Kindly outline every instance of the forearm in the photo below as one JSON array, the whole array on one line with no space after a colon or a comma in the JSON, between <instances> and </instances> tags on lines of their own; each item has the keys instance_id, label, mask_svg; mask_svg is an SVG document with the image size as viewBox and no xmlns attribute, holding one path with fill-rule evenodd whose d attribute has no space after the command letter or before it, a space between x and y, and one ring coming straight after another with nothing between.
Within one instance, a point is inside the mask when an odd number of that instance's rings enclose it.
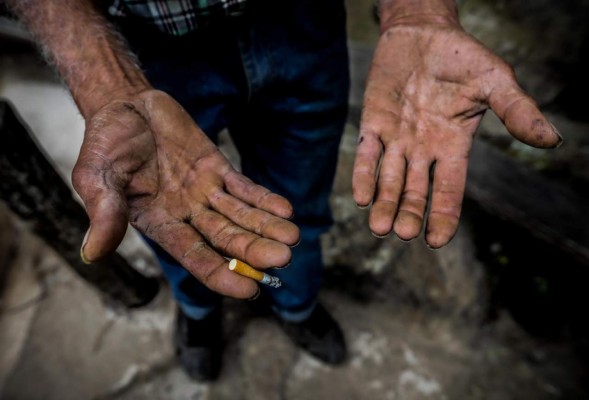
<instances>
[{"instance_id":1,"label":"forearm","mask_svg":"<svg viewBox=\"0 0 589 400\"><path fill-rule=\"evenodd\" d=\"M9 7L33 35L42 47L46 57L53 65L64 80L81 112L87 119L116 95L123 96L139 92L150 85L136 64L134 58L127 49L124 42L101 14L91 0L5 0Z\"/></svg>"},{"instance_id":2,"label":"forearm","mask_svg":"<svg viewBox=\"0 0 589 400\"><path fill-rule=\"evenodd\" d=\"M425 22L429 23L459 25L457 6L455 0L380 0L379 6L381 33L393 25L412 24L417 22L421 23Z\"/></svg>"}]
</instances>

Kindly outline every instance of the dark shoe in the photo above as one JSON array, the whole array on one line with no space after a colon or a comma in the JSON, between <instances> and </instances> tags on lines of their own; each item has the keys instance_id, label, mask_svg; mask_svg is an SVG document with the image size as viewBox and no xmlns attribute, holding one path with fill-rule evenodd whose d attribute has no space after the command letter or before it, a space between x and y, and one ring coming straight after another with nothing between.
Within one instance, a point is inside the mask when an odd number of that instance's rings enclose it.
<instances>
[{"instance_id":1,"label":"dark shoe","mask_svg":"<svg viewBox=\"0 0 589 400\"><path fill-rule=\"evenodd\" d=\"M346 359L346 346L344 336L342 331L338 324L322 305L318 304L310 316L305 320L298 323L294 323L281 320L281 327L296 345L307 351L314 356L325 363L335 365L340 364Z\"/></svg>"},{"instance_id":2,"label":"dark shoe","mask_svg":"<svg viewBox=\"0 0 589 400\"><path fill-rule=\"evenodd\" d=\"M174 339L177 356L183 368L192 379L203 382L215 380L219 375L221 367L222 352L223 348L222 335L222 317L220 307L219 307L202 320L195 320L188 318L179 308L177 314L177 321Z\"/></svg>"}]
</instances>

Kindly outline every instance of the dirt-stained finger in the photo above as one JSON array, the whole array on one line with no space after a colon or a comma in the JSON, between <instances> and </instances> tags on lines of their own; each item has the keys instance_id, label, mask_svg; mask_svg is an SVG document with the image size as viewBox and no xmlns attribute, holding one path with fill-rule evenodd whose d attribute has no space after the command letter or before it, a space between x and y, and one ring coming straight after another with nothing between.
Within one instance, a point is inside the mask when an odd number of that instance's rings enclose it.
<instances>
[{"instance_id":1,"label":"dirt-stained finger","mask_svg":"<svg viewBox=\"0 0 589 400\"><path fill-rule=\"evenodd\" d=\"M377 177L377 170L382 154L382 144L376 135L368 132L360 134L358 141L357 150L353 169L352 184L353 196L358 206L363 207L369 206L375 196Z\"/></svg>"},{"instance_id":2,"label":"dirt-stained finger","mask_svg":"<svg viewBox=\"0 0 589 400\"><path fill-rule=\"evenodd\" d=\"M250 279L243 277L228 270L227 265L228 261L208 246L202 236L191 226L181 221L169 221L149 230L148 236L157 243L202 283L210 289L222 295L233 297L239 299L249 299L256 295L259 289L256 283Z\"/></svg>"},{"instance_id":3,"label":"dirt-stained finger","mask_svg":"<svg viewBox=\"0 0 589 400\"><path fill-rule=\"evenodd\" d=\"M236 171L232 171L225 176L225 182L226 190L231 194L252 206L273 214L282 218L289 219L293 217L293 208L289 201L280 195L273 193L265 187L256 184L248 178Z\"/></svg>"},{"instance_id":4,"label":"dirt-stained finger","mask_svg":"<svg viewBox=\"0 0 589 400\"><path fill-rule=\"evenodd\" d=\"M300 233L298 227L291 222L259 209L253 207L220 189L214 194L208 198L213 208L236 224L249 231L266 238L278 241L290 246L296 244L300 238Z\"/></svg>"},{"instance_id":5,"label":"dirt-stained finger","mask_svg":"<svg viewBox=\"0 0 589 400\"><path fill-rule=\"evenodd\" d=\"M441 159L437 161L435 166L431 206L428 218L426 232L426 241L431 248L439 248L445 245L450 241L457 231L460 217L462 203L466 182L468 162L468 156Z\"/></svg>"},{"instance_id":6,"label":"dirt-stained finger","mask_svg":"<svg viewBox=\"0 0 589 400\"><path fill-rule=\"evenodd\" d=\"M410 240L418 236L422 228L428 195L429 185L429 171L431 164L431 160L424 158L417 158L409 161L407 169L405 184L401 198L399 209L396 216L393 229L398 237L404 240Z\"/></svg>"},{"instance_id":7,"label":"dirt-stained finger","mask_svg":"<svg viewBox=\"0 0 589 400\"><path fill-rule=\"evenodd\" d=\"M371 208L369 219L369 225L372 232L377 236L384 236L391 232L393 228L393 222L397 213L401 193L403 189L405 182L406 161L403 154L393 147L387 147L385 151L380 169L378 174L377 191L375 200Z\"/></svg>"},{"instance_id":8,"label":"dirt-stained finger","mask_svg":"<svg viewBox=\"0 0 589 400\"><path fill-rule=\"evenodd\" d=\"M541 148L553 148L558 146L562 141L562 137L558 131L546 118L541 112L532 98L524 93L515 82L511 85L498 87L494 89L489 97L489 104L491 108L495 113L503 122L508 130L514 137L522 142L534 147Z\"/></svg>"},{"instance_id":9,"label":"dirt-stained finger","mask_svg":"<svg viewBox=\"0 0 589 400\"><path fill-rule=\"evenodd\" d=\"M289 263L292 255L289 246L277 241L265 238L244 229L240 227L214 210L204 208L191 216L190 222L212 247L224 256L237 258L257 268L262 268L281 267Z\"/></svg>"}]
</instances>

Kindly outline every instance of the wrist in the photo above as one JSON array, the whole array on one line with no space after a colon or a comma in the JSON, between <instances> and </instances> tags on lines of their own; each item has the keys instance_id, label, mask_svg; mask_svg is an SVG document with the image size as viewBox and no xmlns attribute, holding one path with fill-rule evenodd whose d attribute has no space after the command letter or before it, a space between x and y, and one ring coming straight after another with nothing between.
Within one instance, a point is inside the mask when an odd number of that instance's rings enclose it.
<instances>
[{"instance_id":1,"label":"wrist","mask_svg":"<svg viewBox=\"0 0 589 400\"><path fill-rule=\"evenodd\" d=\"M100 109L110 102L120 99L132 99L140 93L152 88L143 73L137 65L132 55L111 47L111 43L107 43L97 48L90 54L86 54L86 58L95 59L96 63L71 63L71 65L79 65L79 68L72 68L69 74L63 76L82 115L87 119L91 117Z\"/></svg>"},{"instance_id":2,"label":"wrist","mask_svg":"<svg viewBox=\"0 0 589 400\"><path fill-rule=\"evenodd\" d=\"M87 120L91 118L101 109L108 104L114 101L131 101L136 98L143 92L153 89L148 82L135 81L131 82L127 81L118 85L112 85L108 87L97 87L95 86L76 91L72 90L72 96L77 105L82 116Z\"/></svg>"},{"instance_id":3,"label":"wrist","mask_svg":"<svg viewBox=\"0 0 589 400\"><path fill-rule=\"evenodd\" d=\"M83 94L72 95L77 106L84 119L88 120L94 116L98 111L107 105L115 101L132 102L143 92L153 89L151 86L137 85L121 87L110 91L106 91L102 89L94 91L91 90Z\"/></svg>"},{"instance_id":4,"label":"wrist","mask_svg":"<svg viewBox=\"0 0 589 400\"><path fill-rule=\"evenodd\" d=\"M459 20L458 12L455 0L379 0L380 29L381 33L396 26L436 25L462 29Z\"/></svg>"}]
</instances>

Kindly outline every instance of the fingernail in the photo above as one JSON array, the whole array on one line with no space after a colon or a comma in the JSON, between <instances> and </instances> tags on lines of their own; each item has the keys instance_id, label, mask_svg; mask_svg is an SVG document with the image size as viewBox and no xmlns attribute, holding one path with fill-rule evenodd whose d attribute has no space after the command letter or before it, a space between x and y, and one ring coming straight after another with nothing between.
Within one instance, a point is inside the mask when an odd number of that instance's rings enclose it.
<instances>
[{"instance_id":1,"label":"fingernail","mask_svg":"<svg viewBox=\"0 0 589 400\"><path fill-rule=\"evenodd\" d=\"M367 208L370 206L370 202L369 204L363 206L357 203L356 204L357 208L361 209L362 210Z\"/></svg>"},{"instance_id":2,"label":"fingernail","mask_svg":"<svg viewBox=\"0 0 589 400\"><path fill-rule=\"evenodd\" d=\"M414 239L404 239L402 238L397 235L396 234L396 238L400 241L406 243L408 243L412 241Z\"/></svg>"},{"instance_id":3,"label":"fingernail","mask_svg":"<svg viewBox=\"0 0 589 400\"><path fill-rule=\"evenodd\" d=\"M561 147L564 141L562 138L561 138L559 142L558 142L556 146L554 146L554 149L557 149Z\"/></svg>"},{"instance_id":4,"label":"fingernail","mask_svg":"<svg viewBox=\"0 0 589 400\"><path fill-rule=\"evenodd\" d=\"M278 267L273 267L273 269L281 270L284 269L288 268L290 266L291 262L287 263L286 265Z\"/></svg>"},{"instance_id":5,"label":"fingernail","mask_svg":"<svg viewBox=\"0 0 589 400\"><path fill-rule=\"evenodd\" d=\"M433 251L437 251L439 248L438 246L437 248L432 246L431 246L429 242L426 239L425 241L426 246L429 250Z\"/></svg>"},{"instance_id":6,"label":"fingernail","mask_svg":"<svg viewBox=\"0 0 589 400\"><path fill-rule=\"evenodd\" d=\"M87 230L87 231L85 235L81 246L80 253L80 257L83 263L89 265L87 264L91 264L91 261L86 257L84 253L84 249L87 243L87 242L91 227Z\"/></svg>"},{"instance_id":7,"label":"fingernail","mask_svg":"<svg viewBox=\"0 0 589 400\"><path fill-rule=\"evenodd\" d=\"M295 244L288 246L291 248L295 248L301 243L301 239L299 237L299 239Z\"/></svg>"},{"instance_id":8,"label":"fingernail","mask_svg":"<svg viewBox=\"0 0 589 400\"><path fill-rule=\"evenodd\" d=\"M556 127L551 123L550 124L552 128L554 133L559 137L559 142L552 148L558 148L563 144L564 140L562 136Z\"/></svg>"},{"instance_id":9,"label":"fingernail","mask_svg":"<svg viewBox=\"0 0 589 400\"><path fill-rule=\"evenodd\" d=\"M255 300L259 297L261 293L261 290L258 286L258 289L255 295L248 299L248 301L253 301Z\"/></svg>"},{"instance_id":10,"label":"fingernail","mask_svg":"<svg viewBox=\"0 0 589 400\"><path fill-rule=\"evenodd\" d=\"M383 235L379 235L371 231L371 234L375 237L381 239L385 238L390 234L388 233Z\"/></svg>"}]
</instances>

